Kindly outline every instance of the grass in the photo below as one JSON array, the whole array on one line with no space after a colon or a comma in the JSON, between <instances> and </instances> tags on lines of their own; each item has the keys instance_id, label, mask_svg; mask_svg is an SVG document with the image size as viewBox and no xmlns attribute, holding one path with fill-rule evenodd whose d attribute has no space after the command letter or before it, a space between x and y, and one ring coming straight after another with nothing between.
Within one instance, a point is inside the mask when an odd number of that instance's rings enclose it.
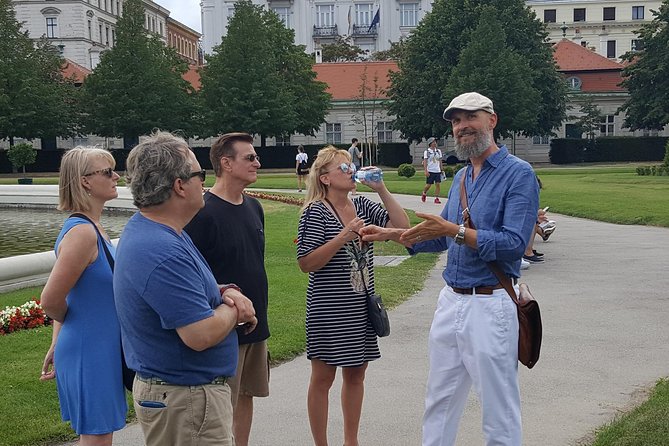
<instances>
[{"instance_id":1,"label":"grass","mask_svg":"<svg viewBox=\"0 0 669 446\"><path fill-rule=\"evenodd\" d=\"M660 379L654 388L649 399L637 408L615 420L599 430L592 446L664 446L669 445L669 379Z\"/></svg>"},{"instance_id":2,"label":"grass","mask_svg":"<svg viewBox=\"0 0 669 446\"><path fill-rule=\"evenodd\" d=\"M46 327L38 329L23 331L0 337L0 357L4 363L0 370L0 380L3 384L0 391L0 412L2 419L0 426L0 446L38 445L70 440L76 436L66 423L61 422L55 382L42 382L38 380L44 355L50 344L52 328ZM295 240L299 218L298 206L263 200L266 224L266 266L270 287L268 316L272 334L269 340L269 347L274 365L289 360L305 350L305 304L308 275L301 272L297 265ZM376 267L376 281L379 292L389 307L394 307L419 290L436 260L436 254L422 254L404 262L398 267ZM22 304L29 300L39 297L42 286L0 294L0 307ZM399 245L390 243L376 243L375 250L378 255L403 255L407 252ZM413 224L419 221L413 213L409 212ZM131 411L129 417L135 417Z\"/></svg>"}]
</instances>

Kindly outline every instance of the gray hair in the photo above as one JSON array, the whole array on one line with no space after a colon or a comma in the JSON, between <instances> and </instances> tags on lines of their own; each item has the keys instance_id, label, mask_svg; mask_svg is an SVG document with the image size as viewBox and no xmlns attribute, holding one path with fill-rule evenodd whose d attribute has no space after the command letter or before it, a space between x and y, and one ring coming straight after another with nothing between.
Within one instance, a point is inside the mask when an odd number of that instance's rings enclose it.
<instances>
[{"instance_id":1,"label":"gray hair","mask_svg":"<svg viewBox=\"0 0 669 446\"><path fill-rule=\"evenodd\" d=\"M187 155L188 145L184 139L165 131L155 131L150 137L133 148L128 156L126 163L126 180L133 196L133 202L139 209L162 204L169 199L174 182L177 178L188 179L192 167Z\"/></svg>"}]
</instances>

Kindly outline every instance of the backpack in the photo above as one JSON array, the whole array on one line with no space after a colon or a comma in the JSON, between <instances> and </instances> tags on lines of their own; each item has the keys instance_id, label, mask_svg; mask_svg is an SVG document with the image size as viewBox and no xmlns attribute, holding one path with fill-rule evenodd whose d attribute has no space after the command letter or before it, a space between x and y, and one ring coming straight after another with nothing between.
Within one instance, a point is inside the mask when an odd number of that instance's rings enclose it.
<instances>
[{"instance_id":1,"label":"backpack","mask_svg":"<svg viewBox=\"0 0 669 446\"><path fill-rule=\"evenodd\" d=\"M307 160L303 159L300 161L299 168L302 169L306 169L308 168L307 164Z\"/></svg>"}]
</instances>

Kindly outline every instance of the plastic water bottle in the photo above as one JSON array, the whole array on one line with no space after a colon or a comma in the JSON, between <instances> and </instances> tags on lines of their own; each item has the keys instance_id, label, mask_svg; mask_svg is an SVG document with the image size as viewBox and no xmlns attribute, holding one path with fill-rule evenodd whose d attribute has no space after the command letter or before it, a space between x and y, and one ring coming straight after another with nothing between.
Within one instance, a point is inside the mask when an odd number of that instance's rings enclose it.
<instances>
[{"instance_id":1,"label":"plastic water bottle","mask_svg":"<svg viewBox=\"0 0 669 446\"><path fill-rule=\"evenodd\" d=\"M380 182L383 178L383 173L381 169L375 167L375 168L368 169L362 170L358 170L355 174L355 181L358 182L364 181L369 182Z\"/></svg>"}]
</instances>

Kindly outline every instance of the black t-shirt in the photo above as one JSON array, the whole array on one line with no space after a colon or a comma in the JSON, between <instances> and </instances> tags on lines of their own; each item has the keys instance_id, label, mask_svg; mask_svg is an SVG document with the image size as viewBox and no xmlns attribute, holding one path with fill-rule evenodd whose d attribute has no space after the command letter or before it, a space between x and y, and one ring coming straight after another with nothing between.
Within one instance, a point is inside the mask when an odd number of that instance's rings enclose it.
<instances>
[{"instance_id":1,"label":"black t-shirt","mask_svg":"<svg viewBox=\"0 0 669 446\"><path fill-rule=\"evenodd\" d=\"M185 229L209 265L216 279L219 284L236 283L242 291L253 303L258 321L256 329L246 336L241 328L237 330L240 344L245 344L259 342L270 337L267 319L268 293L268 283L264 263L265 238L264 233L264 213L259 201L244 194L242 204L237 205L230 203L207 191L204 197L205 205L188 224Z\"/></svg>"}]
</instances>

